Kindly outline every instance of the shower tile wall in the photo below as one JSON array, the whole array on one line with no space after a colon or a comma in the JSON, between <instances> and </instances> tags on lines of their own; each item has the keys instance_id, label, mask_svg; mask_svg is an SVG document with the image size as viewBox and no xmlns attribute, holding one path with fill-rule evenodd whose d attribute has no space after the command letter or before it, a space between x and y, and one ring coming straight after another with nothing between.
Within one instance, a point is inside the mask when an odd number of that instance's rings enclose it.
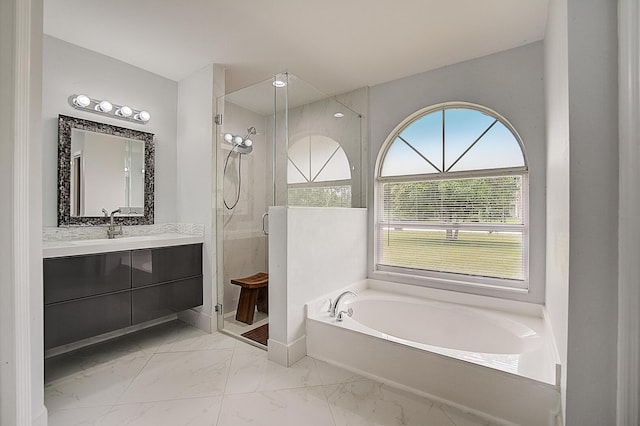
<instances>
[{"instance_id":1,"label":"shower tile wall","mask_svg":"<svg viewBox=\"0 0 640 426\"><path fill-rule=\"evenodd\" d=\"M244 277L260 272L267 272L267 240L262 231L262 216L267 210L271 195L270 161L271 162L269 138L270 134L267 128L267 117L261 115L225 101L222 131L244 136L249 126L254 126L258 133L250 138L254 141L252 154L242 156L241 173L241 190L238 205L232 210L223 209L223 235L223 264L224 296L223 307L225 314L236 310L240 291L238 286L230 284L230 279ZM238 159L236 154L232 154L223 182L225 199L230 206L234 202L237 189ZM225 159L230 151L222 149L221 153Z\"/></svg>"}]
</instances>

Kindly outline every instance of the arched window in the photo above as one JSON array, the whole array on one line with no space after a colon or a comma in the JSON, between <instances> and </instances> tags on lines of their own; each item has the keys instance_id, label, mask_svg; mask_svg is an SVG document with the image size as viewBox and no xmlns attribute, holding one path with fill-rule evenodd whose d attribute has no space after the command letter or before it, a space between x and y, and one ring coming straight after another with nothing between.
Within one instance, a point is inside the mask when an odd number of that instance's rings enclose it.
<instances>
[{"instance_id":1,"label":"arched window","mask_svg":"<svg viewBox=\"0 0 640 426\"><path fill-rule=\"evenodd\" d=\"M376 179L375 248L376 270L455 281L459 283L521 288L528 288L528 169L521 141L512 126L502 117L488 108L466 103L449 103L427 108L414 114L401 123L388 138L379 154Z\"/></svg>"},{"instance_id":2,"label":"arched window","mask_svg":"<svg viewBox=\"0 0 640 426\"><path fill-rule=\"evenodd\" d=\"M288 151L288 205L299 206L330 207L351 207L351 170L348 159L343 149L338 142L331 138L321 135L309 135L301 138L292 143Z\"/></svg>"}]
</instances>

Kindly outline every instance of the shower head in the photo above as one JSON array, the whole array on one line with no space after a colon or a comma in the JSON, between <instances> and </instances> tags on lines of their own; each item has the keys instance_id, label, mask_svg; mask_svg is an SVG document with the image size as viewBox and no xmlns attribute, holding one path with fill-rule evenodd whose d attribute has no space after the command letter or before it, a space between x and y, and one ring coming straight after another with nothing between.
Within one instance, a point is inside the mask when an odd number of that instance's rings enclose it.
<instances>
[{"instance_id":1,"label":"shower head","mask_svg":"<svg viewBox=\"0 0 640 426\"><path fill-rule=\"evenodd\" d=\"M250 138L251 135L256 135L257 133L255 127L252 126L247 129L247 134L244 138L244 140L243 142L245 146L250 147L252 146L253 142Z\"/></svg>"}]
</instances>

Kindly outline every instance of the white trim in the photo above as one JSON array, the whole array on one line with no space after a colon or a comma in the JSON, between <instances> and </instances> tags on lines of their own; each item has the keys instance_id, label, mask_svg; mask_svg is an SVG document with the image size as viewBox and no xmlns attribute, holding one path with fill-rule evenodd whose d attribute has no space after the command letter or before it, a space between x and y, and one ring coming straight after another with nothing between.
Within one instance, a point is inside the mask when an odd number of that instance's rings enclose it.
<instances>
[{"instance_id":1,"label":"white trim","mask_svg":"<svg viewBox=\"0 0 640 426\"><path fill-rule=\"evenodd\" d=\"M29 156L31 144L30 114L31 110L31 25L32 13L30 0L17 0L15 4L14 75L14 114L13 121L14 157L12 207L13 205L13 271L12 282L14 286L14 305L15 361L16 425L32 425L31 327L30 294L31 273L29 260L30 218L29 190L30 186L30 160Z\"/></svg>"},{"instance_id":2,"label":"white trim","mask_svg":"<svg viewBox=\"0 0 640 426\"><path fill-rule=\"evenodd\" d=\"M288 368L307 355L307 348L306 335L304 335L289 344L282 343L273 339L268 339L268 359Z\"/></svg>"},{"instance_id":3,"label":"white trim","mask_svg":"<svg viewBox=\"0 0 640 426\"><path fill-rule=\"evenodd\" d=\"M640 224L637 219L640 214L640 195L636 186L640 179L640 150L638 143L640 136L640 30L640 9L637 0L620 0L618 12L619 52L619 175L618 282L618 349L617 390L617 425L636 425L640 419L638 406L640 362L640 340L638 334L638 327L640 323L640 264L637 257L640 252Z\"/></svg>"},{"instance_id":4,"label":"white trim","mask_svg":"<svg viewBox=\"0 0 640 426\"><path fill-rule=\"evenodd\" d=\"M48 409L44 406L42 406L42 408L39 414L35 416L32 422L32 426L47 426L48 422Z\"/></svg>"},{"instance_id":5,"label":"white trim","mask_svg":"<svg viewBox=\"0 0 640 426\"><path fill-rule=\"evenodd\" d=\"M44 354L45 359L53 357L82 348L93 345L142 330L148 328L172 321L177 320L179 314L174 313L167 316L151 320L141 324L138 324L121 329L88 338L46 350Z\"/></svg>"},{"instance_id":6,"label":"white trim","mask_svg":"<svg viewBox=\"0 0 640 426\"><path fill-rule=\"evenodd\" d=\"M177 314L178 319L199 329L205 332L210 334L217 330L217 319L208 314L204 312L193 309L188 309Z\"/></svg>"}]
</instances>

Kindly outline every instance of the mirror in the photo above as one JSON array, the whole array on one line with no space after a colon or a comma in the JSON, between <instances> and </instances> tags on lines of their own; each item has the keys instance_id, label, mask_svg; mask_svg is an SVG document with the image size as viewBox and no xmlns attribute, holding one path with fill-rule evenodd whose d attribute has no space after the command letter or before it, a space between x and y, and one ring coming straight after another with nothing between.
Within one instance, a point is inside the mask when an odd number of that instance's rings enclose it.
<instances>
[{"instance_id":1,"label":"mirror","mask_svg":"<svg viewBox=\"0 0 640 426\"><path fill-rule=\"evenodd\" d=\"M126 207L127 214L115 214L116 222L129 225L153 224L154 192L154 153L153 134L92 121L59 115L58 131L59 135L58 152L58 226L79 225L96 225L109 222L102 210L112 211L122 207Z\"/></svg>"}]
</instances>

